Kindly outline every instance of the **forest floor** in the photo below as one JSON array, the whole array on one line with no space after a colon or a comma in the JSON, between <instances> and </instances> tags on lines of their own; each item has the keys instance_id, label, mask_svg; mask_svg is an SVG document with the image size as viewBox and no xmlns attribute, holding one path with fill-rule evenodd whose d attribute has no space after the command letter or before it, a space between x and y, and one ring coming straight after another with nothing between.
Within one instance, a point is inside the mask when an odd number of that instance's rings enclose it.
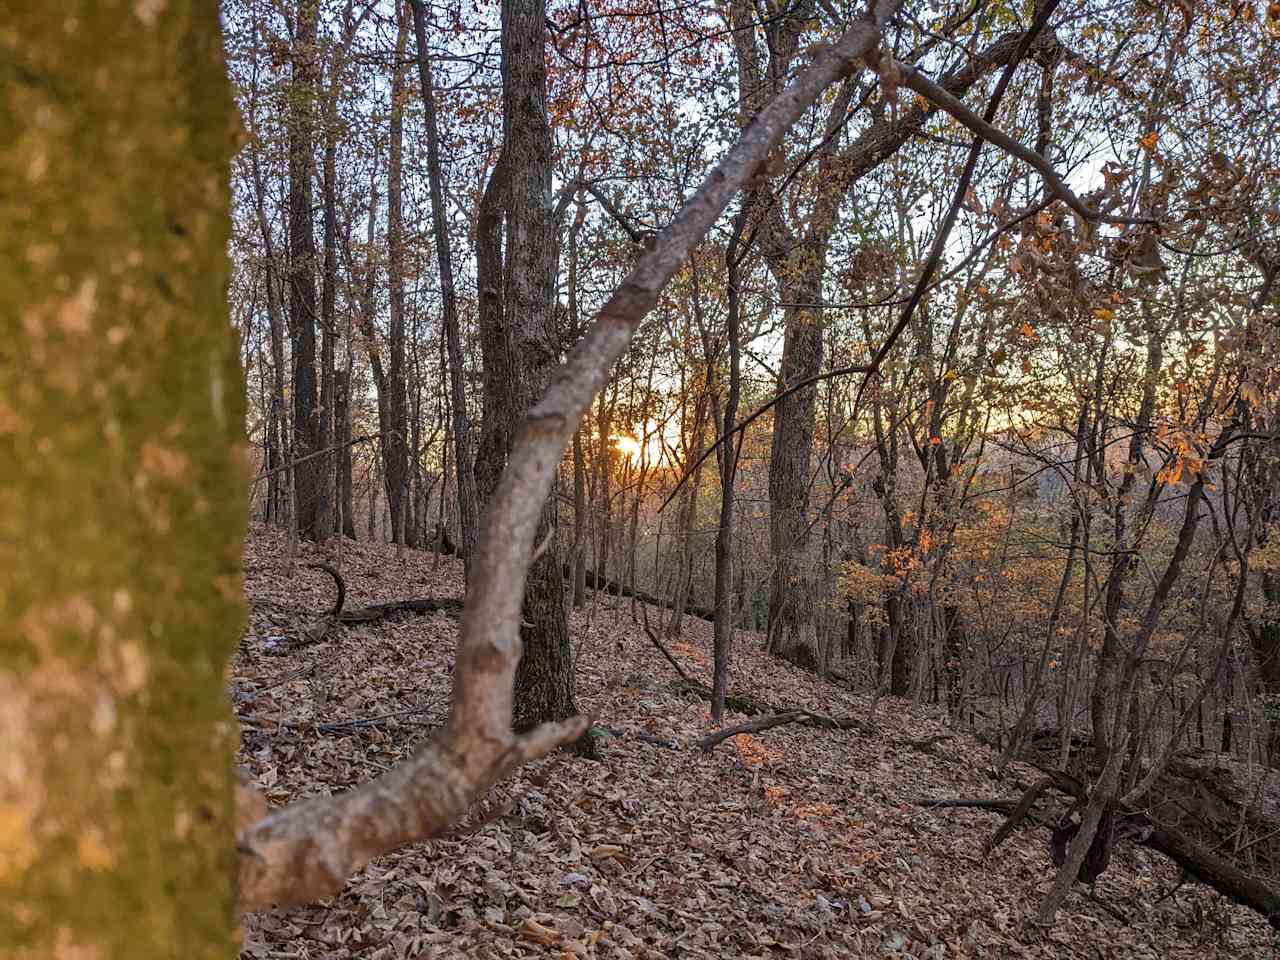
<instances>
[{"instance_id":1,"label":"forest floor","mask_svg":"<svg viewBox=\"0 0 1280 960\"><path fill-rule=\"evenodd\" d=\"M1048 931L1029 923L1054 878L1044 828L1026 825L984 859L981 848L1003 817L973 808L921 808L921 798L1017 798L1035 772L1013 764L999 783L992 778L993 751L966 735L950 736L940 716L892 699L879 704L876 735L793 725L728 740L706 754L692 745L712 729L706 703L680 688L674 672L631 618L631 602L599 594L572 618L572 638L579 653L578 706L620 736L602 739L599 763L559 753L527 767L492 793L452 834L381 858L351 880L342 894L319 904L258 913L246 918L245 958L551 957L556 958L886 957L955 958L1271 957L1274 935L1262 918L1193 883L1155 904L1177 881L1177 869L1157 852L1122 846L1096 887L1100 898L1130 920L1124 923L1076 889ZM301 547L292 576L287 571L283 536L255 527L245 548L250 625L232 669L231 692L244 727L240 761L273 805L351 788L388 770L446 717L458 623L442 612L335 630L320 644L289 643L332 604L333 582L306 563L337 561L336 545ZM340 559L348 590L347 606L421 597L461 597L461 564L420 552L344 540ZM832 716L867 716L869 699L762 655L758 634L737 634L732 687L765 702L799 705ZM682 638L667 646L691 676L710 680L711 625L687 618Z\"/></svg>"}]
</instances>

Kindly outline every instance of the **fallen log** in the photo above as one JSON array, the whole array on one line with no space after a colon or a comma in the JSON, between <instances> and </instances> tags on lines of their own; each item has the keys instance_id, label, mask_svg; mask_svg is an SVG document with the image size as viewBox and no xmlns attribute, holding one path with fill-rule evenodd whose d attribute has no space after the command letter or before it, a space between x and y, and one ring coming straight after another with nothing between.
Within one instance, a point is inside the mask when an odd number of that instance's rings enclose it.
<instances>
[{"instance_id":1,"label":"fallen log","mask_svg":"<svg viewBox=\"0 0 1280 960\"><path fill-rule=\"evenodd\" d=\"M673 600L655 595L600 576L588 568L586 574L586 585L593 590L624 598L633 598L641 602L652 605L660 609L672 609L674 604ZM688 615L714 623L714 608L686 605L684 612ZM570 564L565 564L562 570L566 579L572 579L573 573Z\"/></svg>"},{"instance_id":2,"label":"fallen log","mask_svg":"<svg viewBox=\"0 0 1280 960\"><path fill-rule=\"evenodd\" d=\"M628 740L652 745L668 749L677 749L677 744L670 740L652 735L638 732L632 733L618 729L604 726L595 726L590 729L593 734L603 740L611 739L620 740Z\"/></svg>"},{"instance_id":3,"label":"fallen log","mask_svg":"<svg viewBox=\"0 0 1280 960\"><path fill-rule=\"evenodd\" d=\"M696 745L704 752L708 752L721 742L740 733L756 733L786 724L798 722L833 730L855 729L867 733L873 732L865 722L854 717L836 718L803 709L791 709L753 719L715 732L697 741Z\"/></svg>"},{"instance_id":4,"label":"fallen log","mask_svg":"<svg viewBox=\"0 0 1280 960\"><path fill-rule=\"evenodd\" d=\"M838 718L822 714L803 708L793 708L803 714L802 721L807 724L833 730L844 730L853 729L864 733L871 734L876 732L875 728L871 727L864 721L852 716L848 717Z\"/></svg>"},{"instance_id":5,"label":"fallen log","mask_svg":"<svg viewBox=\"0 0 1280 960\"><path fill-rule=\"evenodd\" d=\"M415 708L372 716L343 721L335 721L316 724L314 728L318 732L327 733L385 724L389 720L393 719L400 720L406 717L421 715L430 712L428 708ZM439 727L442 723L443 719L435 719L430 721L414 723L415 726Z\"/></svg>"},{"instance_id":6,"label":"fallen log","mask_svg":"<svg viewBox=\"0 0 1280 960\"><path fill-rule=\"evenodd\" d=\"M331 618L339 616L344 608L346 593L345 582L340 572L333 566L327 563L321 563L310 564L308 568L320 570L330 575L335 582L336 590L336 597L334 606L327 615Z\"/></svg>"},{"instance_id":7,"label":"fallen log","mask_svg":"<svg viewBox=\"0 0 1280 960\"><path fill-rule=\"evenodd\" d=\"M461 616L464 602L460 599L444 598L419 598L413 599L380 603L344 611L336 617L338 622L346 625L371 623L396 614L409 613L420 615L436 612L442 612L455 617Z\"/></svg>"},{"instance_id":8,"label":"fallen log","mask_svg":"<svg viewBox=\"0 0 1280 960\"><path fill-rule=\"evenodd\" d=\"M762 717L722 729L707 736L698 741L696 745L704 752L708 752L721 742L740 733L756 733L778 726L799 721L804 718L804 714L799 711L788 713L778 714Z\"/></svg>"},{"instance_id":9,"label":"fallen log","mask_svg":"<svg viewBox=\"0 0 1280 960\"><path fill-rule=\"evenodd\" d=\"M1237 904L1251 908L1265 917L1273 929L1280 930L1280 892L1260 878L1248 873L1177 831L1154 822L1154 830L1144 842L1148 846L1166 855L1197 880L1214 889Z\"/></svg>"},{"instance_id":10,"label":"fallen log","mask_svg":"<svg viewBox=\"0 0 1280 960\"><path fill-rule=\"evenodd\" d=\"M333 566L327 563L320 562L307 565L311 569L320 570L328 574L335 582L336 596L333 608L325 614L321 615L305 626L293 642L293 646L303 646L320 643L326 640L330 631L342 613L345 602L346 592L345 582L340 572Z\"/></svg>"},{"instance_id":11,"label":"fallen log","mask_svg":"<svg viewBox=\"0 0 1280 960\"><path fill-rule=\"evenodd\" d=\"M1150 834L1138 842L1166 855L1188 874L1235 903L1252 909L1263 916L1274 929L1280 930L1280 890L1264 878L1248 872L1194 840L1181 830L1143 810L1121 808L1123 816L1136 820L1146 820L1151 826ZM1035 763L1052 781L1055 788L1077 800L1085 800L1088 795L1084 784L1077 778L1063 771Z\"/></svg>"},{"instance_id":12,"label":"fallen log","mask_svg":"<svg viewBox=\"0 0 1280 960\"><path fill-rule=\"evenodd\" d=\"M383 602L349 610L345 609L346 585L340 571L328 563L309 564L310 569L322 570L334 580L337 594L333 608L325 615L323 625L325 629L336 623L347 625L372 623L387 617L402 613L421 615L436 612L443 612L453 616L460 616L464 603L461 599L445 598L420 598ZM316 632L314 627L308 632Z\"/></svg>"}]
</instances>

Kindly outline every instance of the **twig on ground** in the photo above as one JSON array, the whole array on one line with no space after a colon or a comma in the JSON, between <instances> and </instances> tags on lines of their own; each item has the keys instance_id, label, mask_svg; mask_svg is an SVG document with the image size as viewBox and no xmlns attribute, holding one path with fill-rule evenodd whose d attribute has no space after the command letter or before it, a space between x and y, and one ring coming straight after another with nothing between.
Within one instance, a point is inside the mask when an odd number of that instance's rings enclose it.
<instances>
[{"instance_id":1,"label":"twig on ground","mask_svg":"<svg viewBox=\"0 0 1280 960\"><path fill-rule=\"evenodd\" d=\"M704 685L690 677L657 637L650 625L647 611L648 605L644 603L641 607L642 615L642 626L645 633L651 642L663 655L675 670L682 681L691 687L701 690L706 689ZM709 689L706 694L709 696Z\"/></svg>"},{"instance_id":2,"label":"twig on ground","mask_svg":"<svg viewBox=\"0 0 1280 960\"><path fill-rule=\"evenodd\" d=\"M418 708L345 721L328 722L314 725L314 729L323 733L334 732L340 730L357 728L377 725L391 719L396 719L430 712L426 708ZM425 726L439 726L440 720L428 723L419 723L414 725Z\"/></svg>"}]
</instances>

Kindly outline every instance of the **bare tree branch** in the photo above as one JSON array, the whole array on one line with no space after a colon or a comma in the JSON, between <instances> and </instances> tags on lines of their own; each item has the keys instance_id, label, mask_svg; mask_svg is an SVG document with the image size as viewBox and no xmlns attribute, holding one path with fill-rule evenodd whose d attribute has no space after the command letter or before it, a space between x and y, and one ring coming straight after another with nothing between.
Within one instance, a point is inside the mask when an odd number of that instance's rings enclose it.
<instances>
[{"instance_id":1,"label":"bare tree branch","mask_svg":"<svg viewBox=\"0 0 1280 960\"><path fill-rule=\"evenodd\" d=\"M338 891L349 876L375 857L411 842L440 834L463 815L478 796L522 764L584 734L589 722L585 716L545 725L521 736L511 731L513 680L520 653L519 628L522 597L540 512L566 446L593 397L667 282L788 130L828 85L860 68L860 59L877 45L880 31L872 22L860 21L822 50L782 93L763 109L651 248L640 256L630 274L597 315L595 323L522 424L489 510L484 535L477 551L460 631L451 714L448 723L409 760L368 784L344 794L297 803L250 825L239 835L241 904L249 910L275 903L309 901Z\"/></svg>"},{"instance_id":2,"label":"bare tree branch","mask_svg":"<svg viewBox=\"0 0 1280 960\"><path fill-rule=\"evenodd\" d=\"M795 708L760 717L721 729L712 733L697 741L696 746L704 752L708 752L721 742L741 733L758 733L778 726L799 722L830 730L857 730L864 733L875 732L865 722L853 717L836 718L801 708Z\"/></svg>"},{"instance_id":3,"label":"bare tree branch","mask_svg":"<svg viewBox=\"0 0 1280 960\"><path fill-rule=\"evenodd\" d=\"M1087 221L1115 224L1147 224L1156 222L1148 218L1119 217L1103 214L1088 205L1067 186L1047 159L1014 139L976 114L944 88L909 66L895 62L894 66L899 73L901 84L913 90L949 114L979 137L1023 161L1039 173L1049 190Z\"/></svg>"}]
</instances>

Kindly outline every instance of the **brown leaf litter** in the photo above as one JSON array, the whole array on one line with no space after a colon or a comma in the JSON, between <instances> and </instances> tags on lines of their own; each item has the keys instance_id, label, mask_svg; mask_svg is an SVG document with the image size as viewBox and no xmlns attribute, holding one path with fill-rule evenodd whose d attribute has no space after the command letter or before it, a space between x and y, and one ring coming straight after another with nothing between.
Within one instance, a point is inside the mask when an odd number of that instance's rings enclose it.
<instances>
[{"instance_id":1,"label":"brown leaf litter","mask_svg":"<svg viewBox=\"0 0 1280 960\"><path fill-rule=\"evenodd\" d=\"M578 703L605 732L600 763L558 754L527 767L496 790L450 835L406 848L371 864L332 901L246 916L243 958L617 958L1070 958L1259 957L1272 954L1272 932L1260 917L1195 884L1155 905L1177 881L1177 868L1150 850L1124 846L1098 885L1098 894L1132 921L1124 924L1077 891L1047 932L1027 923L1054 879L1044 830L1024 826L983 862L982 843L1001 822L997 815L971 808L924 810L905 801L925 797L1017 796L1034 774L1013 765L1002 784L990 778L995 755L968 735L950 736L939 713L896 700L880 704L877 735L792 725L734 738L706 754L691 747L712 729L706 705L679 682L632 617L632 602L599 594L571 619L572 638L579 657ZM457 623L442 612L332 630L321 643L297 644L308 623L332 606L333 583L307 562L340 564L352 606L415 597L461 597L461 564L380 544L303 545L290 574L280 533L255 527L245 548L250 624L233 666L230 688L243 728L241 763L272 806L348 789L389 769L446 717ZM759 634L737 634L732 684L764 702L794 704L832 716L866 715L869 699L763 655ZM686 617L682 638L668 646L691 675L710 683L712 625Z\"/></svg>"}]
</instances>

